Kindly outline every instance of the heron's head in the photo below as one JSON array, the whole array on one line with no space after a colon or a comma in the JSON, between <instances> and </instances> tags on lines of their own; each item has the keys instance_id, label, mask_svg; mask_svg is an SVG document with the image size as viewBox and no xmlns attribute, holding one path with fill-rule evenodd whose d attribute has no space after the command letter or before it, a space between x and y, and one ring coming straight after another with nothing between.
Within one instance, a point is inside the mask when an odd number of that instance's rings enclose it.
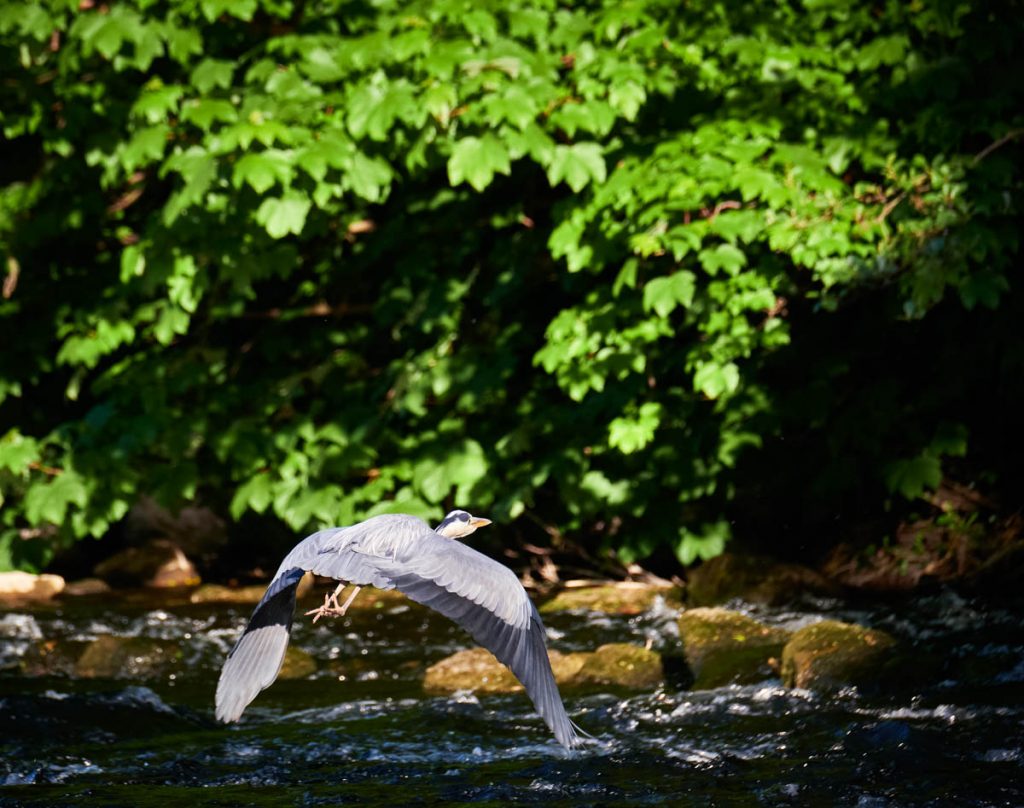
<instances>
[{"instance_id":1,"label":"heron's head","mask_svg":"<svg viewBox=\"0 0 1024 808\"><path fill-rule=\"evenodd\" d=\"M458 538L466 536L472 533L478 528L491 524L491 520L480 517L475 517L463 510L452 510L434 530L441 535L450 538Z\"/></svg>"}]
</instances>

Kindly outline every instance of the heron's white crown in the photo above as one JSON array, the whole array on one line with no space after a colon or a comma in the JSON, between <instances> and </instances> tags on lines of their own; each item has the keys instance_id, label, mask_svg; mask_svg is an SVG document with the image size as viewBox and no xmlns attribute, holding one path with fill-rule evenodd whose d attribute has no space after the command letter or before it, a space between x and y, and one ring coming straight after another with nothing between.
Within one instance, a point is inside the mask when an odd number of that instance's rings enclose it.
<instances>
[{"instance_id":1,"label":"heron's white crown","mask_svg":"<svg viewBox=\"0 0 1024 808\"><path fill-rule=\"evenodd\" d=\"M458 538L470 535L477 529L490 524L491 520L480 517L475 517L463 510L456 509L450 512L435 529L436 533L449 538Z\"/></svg>"}]
</instances>

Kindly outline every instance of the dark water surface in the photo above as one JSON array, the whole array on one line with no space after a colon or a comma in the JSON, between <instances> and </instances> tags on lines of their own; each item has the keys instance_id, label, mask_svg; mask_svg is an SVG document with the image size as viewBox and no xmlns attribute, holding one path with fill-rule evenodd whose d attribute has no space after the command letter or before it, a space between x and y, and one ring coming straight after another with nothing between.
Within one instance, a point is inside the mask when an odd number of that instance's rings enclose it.
<instances>
[{"instance_id":1,"label":"dark water surface","mask_svg":"<svg viewBox=\"0 0 1024 808\"><path fill-rule=\"evenodd\" d=\"M293 641L316 658L320 668L311 678L279 682L257 699L238 726L222 727L212 721L212 696L221 661L247 618L249 607L113 605L111 601L70 602L40 610L0 612L0 805L459 805L626 805L1024 806L1024 639L1020 610L979 604L945 592L902 605L855 608L835 602L816 602L802 609L765 610L732 603L771 623L795 627L828 615L888 630L920 655L923 684L880 692L846 691L832 697L782 688L778 681L692 692L669 686L643 695L614 692L566 696L574 720L606 742L601 747L569 754L555 743L523 695L426 697L420 689L424 668L470 642L442 617L402 605L352 613L338 622L298 623ZM90 641L101 634L177 641L183 654L159 680L27 678L18 671L23 657L40 640ZM664 652L679 650L673 611L659 608L636 619L575 612L548 618L552 644L561 650L589 650L606 641L648 642Z\"/></svg>"}]
</instances>

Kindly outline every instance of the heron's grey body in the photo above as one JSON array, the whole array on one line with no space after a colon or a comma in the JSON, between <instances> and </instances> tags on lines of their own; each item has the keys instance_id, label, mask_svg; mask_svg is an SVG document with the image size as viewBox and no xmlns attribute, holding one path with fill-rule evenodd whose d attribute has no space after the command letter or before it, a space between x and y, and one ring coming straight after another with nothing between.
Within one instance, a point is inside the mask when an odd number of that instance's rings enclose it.
<instances>
[{"instance_id":1,"label":"heron's grey body","mask_svg":"<svg viewBox=\"0 0 1024 808\"><path fill-rule=\"evenodd\" d=\"M461 543L438 533L417 517L399 514L376 516L354 526L320 531L300 542L286 557L224 665L216 692L216 717L224 722L236 721L256 695L275 681L283 661L292 623L298 582L306 571L353 584L403 591L408 597L451 618L509 668L523 684L536 709L561 744L571 749L581 741L580 732L566 713L547 656L544 627L534 605L512 570Z\"/></svg>"}]
</instances>

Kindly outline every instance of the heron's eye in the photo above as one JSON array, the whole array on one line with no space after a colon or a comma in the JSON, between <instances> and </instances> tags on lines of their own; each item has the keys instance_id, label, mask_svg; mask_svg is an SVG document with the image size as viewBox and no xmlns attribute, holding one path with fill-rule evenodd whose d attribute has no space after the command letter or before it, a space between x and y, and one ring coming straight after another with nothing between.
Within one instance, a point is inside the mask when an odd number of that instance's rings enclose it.
<instances>
[{"instance_id":1,"label":"heron's eye","mask_svg":"<svg viewBox=\"0 0 1024 808\"><path fill-rule=\"evenodd\" d=\"M464 522L468 522L470 517L468 513L464 512L461 512L458 516L459 519Z\"/></svg>"}]
</instances>

